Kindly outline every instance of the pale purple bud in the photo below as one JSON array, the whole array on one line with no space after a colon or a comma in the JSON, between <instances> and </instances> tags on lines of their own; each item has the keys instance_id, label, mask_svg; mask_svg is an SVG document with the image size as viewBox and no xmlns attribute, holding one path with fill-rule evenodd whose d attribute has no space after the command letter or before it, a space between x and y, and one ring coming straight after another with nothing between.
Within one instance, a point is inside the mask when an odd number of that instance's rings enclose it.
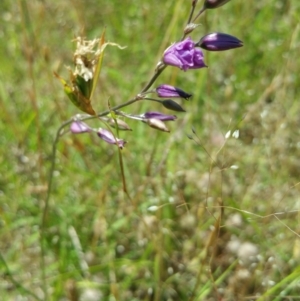
<instances>
[{"instance_id":1,"label":"pale purple bud","mask_svg":"<svg viewBox=\"0 0 300 301\"><path fill-rule=\"evenodd\" d=\"M167 107L167 109L179 112L186 112L180 105L171 99L166 99L168 100L161 101L161 102L166 109Z\"/></svg>"},{"instance_id":2,"label":"pale purple bud","mask_svg":"<svg viewBox=\"0 0 300 301\"><path fill-rule=\"evenodd\" d=\"M170 131L166 126L163 121L159 120L160 119L150 118L152 119L148 119L145 121L150 127L166 132L170 132Z\"/></svg>"},{"instance_id":3,"label":"pale purple bud","mask_svg":"<svg viewBox=\"0 0 300 301\"><path fill-rule=\"evenodd\" d=\"M161 85L156 88L156 92L158 96L158 97L165 98L176 98L181 97L179 98L189 99L192 95L193 94L189 94L182 90L176 87L174 87L170 85L162 84L164 85Z\"/></svg>"},{"instance_id":4,"label":"pale purple bud","mask_svg":"<svg viewBox=\"0 0 300 301\"><path fill-rule=\"evenodd\" d=\"M189 37L184 40L180 42L174 44L165 50L163 57L163 62L167 65L175 66L185 71L189 69L197 69L201 68L206 67L205 62L204 64L203 54L201 50L197 48L195 48L195 44L190 37Z\"/></svg>"},{"instance_id":5,"label":"pale purple bud","mask_svg":"<svg viewBox=\"0 0 300 301\"><path fill-rule=\"evenodd\" d=\"M77 134L84 133L92 131L92 129L85 123L82 121L76 120L71 123L70 129L72 133Z\"/></svg>"},{"instance_id":6,"label":"pale purple bud","mask_svg":"<svg viewBox=\"0 0 300 301\"><path fill-rule=\"evenodd\" d=\"M217 8L225 4L231 0L205 0L204 7L206 9L212 9Z\"/></svg>"},{"instance_id":7,"label":"pale purple bud","mask_svg":"<svg viewBox=\"0 0 300 301\"><path fill-rule=\"evenodd\" d=\"M206 35L200 39L200 41L195 45L210 51L222 51L240 47L244 46L243 45L242 41L241 41L235 37L224 33L213 33Z\"/></svg>"},{"instance_id":8,"label":"pale purple bud","mask_svg":"<svg viewBox=\"0 0 300 301\"><path fill-rule=\"evenodd\" d=\"M149 111L151 112L147 112L140 116L146 119L154 119L162 121L172 121L178 118L174 115L167 115L159 112Z\"/></svg>"},{"instance_id":9,"label":"pale purple bud","mask_svg":"<svg viewBox=\"0 0 300 301\"><path fill-rule=\"evenodd\" d=\"M115 138L113 134L109 131L105 129L99 128L97 134L101 139L110 144L115 144L120 148L122 149L125 145L126 143L127 142L123 140L118 138Z\"/></svg>"}]
</instances>

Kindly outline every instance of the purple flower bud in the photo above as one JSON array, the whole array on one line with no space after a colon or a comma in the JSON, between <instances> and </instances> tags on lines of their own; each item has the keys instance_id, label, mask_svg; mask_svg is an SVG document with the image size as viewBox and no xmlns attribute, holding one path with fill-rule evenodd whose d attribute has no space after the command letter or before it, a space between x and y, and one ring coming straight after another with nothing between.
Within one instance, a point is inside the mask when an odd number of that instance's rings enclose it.
<instances>
[{"instance_id":1,"label":"purple flower bud","mask_svg":"<svg viewBox=\"0 0 300 301\"><path fill-rule=\"evenodd\" d=\"M213 33L206 35L200 39L200 41L195 45L210 51L222 51L240 47L244 46L243 45L242 41L241 41L235 37L224 33Z\"/></svg>"},{"instance_id":2,"label":"purple flower bud","mask_svg":"<svg viewBox=\"0 0 300 301\"><path fill-rule=\"evenodd\" d=\"M164 84L157 87L156 90L158 97L165 98L174 98L178 97L186 99L189 99L192 95L193 94L189 94L182 90L176 87L169 85Z\"/></svg>"},{"instance_id":3,"label":"purple flower bud","mask_svg":"<svg viewBox=\"0 0 300 301\"><path fill-rule=\"evenodd\" d=\"M82 121L76 120L71 123L70 129L72 133L77 134L89 132L92 130L87 124Z\"/></svg>"},{"instance_id":4,"label":"purple flower bud","mask_svg":"<svg viewBox=\"0 0 300 301\"><path fill-rule=\"evenodd\" d=\"M180 105L171 99L166 99L168 100L161 101L161 102L166 109L167 107L167 109L179 112L186 112Z\"/></svg>"},{"instance_id":5,"label":"purple flower bud","mask_svg":"<svg viewBox=\"0 0 300 301\"><path fill-rule=\"evenodd\" d=\"M155 111L151 112L147 112L140 116L146 119L154 119L162 121L172 121L176 119L177 117L174 115L168 115L158 112L154 112Z\"/></svg>"},{"instance_id":6,"label":"purple flower bud","mask_svg":"<svg viewBox=\"0 0 300 301\"><path fill-rule=\"evenodd\" d=\"M97 134L101 139L110 144L115 144L120 148L122 149L125 145L126 143L127 142L123 140L118 138L115 138L113 134L109 131L105 129L100 128L97 133Z\"/></svg>"},{"instance_id":7,"label":"purple flower bud","mask_svg":"<svg viewBox=\"0 0 300 301\"><path fill-rule=\"evenodd\" d=\"M225 4L231 0L205 0L204 7L206 9L212 9L217 8Z\"/></svg>"},{"instance_id":8,"label":"purple flower bud","mask_svg":"<svg viewBox=\"0 0 300 301\"><path fill-rule=\"evenodd\" d=\"M163 57L163 62L167 65L175 66L185 71L189 69L197 69L201 68L206 67L203 58L203 52L199 49L195 48L195 44L190 37L189 37L184 40L180 42L174 44L165 50Z\"/></svg>"}]
</instances>

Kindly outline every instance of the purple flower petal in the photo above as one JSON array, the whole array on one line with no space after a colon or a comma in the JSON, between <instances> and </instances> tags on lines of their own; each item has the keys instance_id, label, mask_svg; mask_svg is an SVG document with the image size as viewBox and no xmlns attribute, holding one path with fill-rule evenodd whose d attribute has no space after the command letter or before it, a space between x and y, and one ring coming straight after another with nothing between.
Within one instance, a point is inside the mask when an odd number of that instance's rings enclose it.
<instances>
[{"instance_id":1,"label":"purple flower petal","mask_svg":"<svg viewBox=\"0 0 300 301\"><path fill-rule=\"evenodd\" d=\"M127 142L123 140L118 138L115 138L113 134L109 131L105 129L100 128L97 133L97 134L101 139L110 144L115 144L120 148L122 149L125 145L126 143Z\"/></svg>"},{"instance_id":2,"label":"purple flower petal","mask_svg":"<svg viewBox=\"0 0 300 301\"><path fill-rule=\"evenodd\" d=\"M156 90L158 97L165 98L172 98L181 97L179 98L189 99L192 95L187 93L184 91L176 87L169 85L164 84L157 87Z\"/></svg>"},{"instance_id":3,"label":"purple flower petal","mask_svg":"<svg viewBox=\"0 0 300 301\"><path fill-rule=\"evenodd\" d=\"M176 119L177 117L174 115L169 115L158 112L152 111L153 112L149 111L151 112L147 112L142 115L145 119L154 119L162 121L172 121Z\"/></svg>"},{"instance_id":4,"label":"purple flower petal","mask_svg":"<svg viewBox=\"0 0 300 301\"><path fill-rule=\"evenodd\" d=\"M164 53L163 60L166 65L171 65L179 68L185 71L189 69L195 69L202 68L206 66L203 59L203 52L199 49L195 48L195 44L190 37L189 37L184 40L180 42L174 44L167 48Z\"/></svg>"},{"instance_id":5,"label":"purple flower petal","mask_svg":"<svg viewBox=\"0 0 300 301\"><path fill-rule=\"evenodd\" d=\"M168 65L174 66L176 67L180 67L178 68L183 69L183 65L182 60L178 58L175 54L170 52L171 53L167 53L164 55L164 59L163 59L165 64Z\"/></svg>"},{"instance_id":6,"label":"purple flower petal","mask_svg":"<svg viewBox=\"0 0 300 301\"><path fill-rule=\"evenodd\" d=\"M201 68L206 67L206 66L203 59L203 52L199 49L195 49L194 58L194 63L193 67L190 68L194 69Z\"/></svg>"},{"instance_id":7,"label":"purple flower petal","mask_svg":"<svg viewBox=\"0 0 300 301\"><path fill-rule=\"evenodd\" d=\"M89 132L92 130L87 124L82 121L76 120L77 121L73 121L70 127L70 129L72 133L77 134Z\"/></svg>"}]
</instances>

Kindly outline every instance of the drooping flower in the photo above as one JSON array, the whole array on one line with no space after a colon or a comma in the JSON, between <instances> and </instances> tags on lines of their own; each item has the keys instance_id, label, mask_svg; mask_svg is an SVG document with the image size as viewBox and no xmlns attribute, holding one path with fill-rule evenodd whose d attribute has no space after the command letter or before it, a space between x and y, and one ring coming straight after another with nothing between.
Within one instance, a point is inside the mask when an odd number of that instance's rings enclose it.
<instances>
[{"instance_id":1,"label":"drooping flower","mask_svg":"<svg viewBox=\"0 0 300 301\"><path fill-rule=\"evenodd\" d=\"M170 85L162 84L156 88L156 92L158 96L158 97L165 98L176 98L180 97L181 98L188 99L193 95L188 93L176 87L174 87Z\"/></svg>"},{"instance_id":2,"label":"drooping flower","mask_svg":"<svg viewBox=\"0 0 300 301\"><path fill-rule=\"evenodd\" d=\"M172 121L176 119L177 117L174 115L169 115L158 112L153 111L149 111L141 115L142 118L149 119L154 119L162 121Z\"/></svg>"},{"instance_id":3,"label":"drooping flower","mask_svg":"<svg viewBox=\"0 0 300 301\"><path fill-rule=\"evenodd\" d=\"M204 49L211 51L221 51L242 47L243 45L242 41L241 41L235 37L228 34L215 32L217 33L211 33L202 37L198 43L196 43L196 46L198 46Z\"/></svg>"},{"instance_id":4,"label":"drooping flower","mask_svg":"<svg viewBox=\"0 0 300 301\"><path fill-rule=\"evenodd\" d=\"M109 131L105 129L99 128L97 134L101 139L110 144L115 144L120 148L122 149L125 145L126 143L127 142L122 139L117 138Z\"/></svg>"},{"instance_id":5,"label":"drooping flower","mask_svg":"<svg viewBox=\"0 0 300 301\"><path fill-rule=\"evenodd\" d=\"M166 126L164 122L168 121L172 121L178 118L174 115L169 115L158 112L152 111L148 111L150 112L147 112L138 116L138 118L151 127L158 130L166 132L170 132L170 131Z\"/></svg>"},{"instance_id":6,"label":"drooping flower","mask_svg":"<svg viewBox=\"0 0 300 301\"><path fill-rule=\"evenodd\" d=\"M195 44L193 40L189 37L184 40L180 42L174 44L165 50L163 57L163 62L167 65L175 66L185 71L189 69L197 69L201 68L206 67L205 62L204 64L203 54L201 50L197 48L195 48Z\"/></svg>"},{"instance_id":7,"label":"drooping flower","mask_svg":"<svg viewBox=\"0 0 300 301\"><path fill-rule=\"evenodd\" d=\"M166 126L163 121L160 120L155 118L149 118L151 119L146 119L144 122L148 124L151 127L157 129L161 131L167 132L171 132L170 131Z\"/></svg>"},{"instance_id":8,"label":"drooping flower","mask_svg":"<svg viewBox=\"0 0 300 301\"><path fill-rule=\"evenodd\" d=\"M70 129L72 133L77 134L84 133L92 131L92 129L85 123L82 121L76 120L71 123Z\"/></svg>"}]
</instances>

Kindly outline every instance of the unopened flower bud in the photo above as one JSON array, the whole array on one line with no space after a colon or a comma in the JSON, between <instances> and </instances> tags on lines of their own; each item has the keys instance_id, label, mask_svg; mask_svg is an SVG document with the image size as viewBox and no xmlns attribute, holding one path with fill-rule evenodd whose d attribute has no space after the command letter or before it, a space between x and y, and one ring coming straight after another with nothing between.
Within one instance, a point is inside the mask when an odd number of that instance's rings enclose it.
<instances>
[{"instance_id":1,"label":"unopened flower bud","mask_svg":"<svg viewBox=\"0 0 300 301\"><path fill-rule=\"evenodd\" d=\"M170 99L166 99L168 100L165 100L161 102L165 108L175 111L180 112L185 112L185 110L177 103Z\"/></svg>"},{"instance_id":2,"label":"unopened flower bud","mask_svg":"<svg viewBox=\"0 0 300 301\"><path fill-rule=\"evenodd\" d=\"M242 41L241 41L235 37L224 33L213 33L206 35L200 39L200 41L195 45L210 51L221 51L242 47L243 45Z\"/></svg>"},{"instance_id":3,"label":"unopened flower bud","mask_svg":"<svg viewBox=\"0 0 300 301\"><path fill-rule=\"evenodd\" d=\"M176 119L177 117L174 115L168 115L158 112L150 111L152 112L147 112L140 116L146 119L156 119L162 121L172 121Z\"/></svg>"},{"instance_id":4,"label":"unopened flower bud","mask_svg":"<svg viewBox=\"0 0 300 301\"><path fill-rule=\"evenodd\" d=\"M166 126L163 121L162 121L158 119L153 118L145 120L145 124L146 122L150 127L166 132L170 132L170 131Z\"/></svg>"},{"instance_id":5,"label":"unopened flower bud","mask_svg":"<svg viewBox=\"0 0 300 301\"><path fill-rule=\"evenodd\" d=\"M92 130L87 124L82 121L76 120L71 123L70 129L72 133L77 134L89 132Z\"/></svg>"},{"instance_id":6,"label":"unopened flower bud","mask_svg":"<svg viewBox=\"0 0 300 301\"><path fill-rule=\"evenodd\" d=\"M164 85L161 85L156 88L156 92L158 96L158 97L165 98L181 98L188 99L193 95L188 93L176 87L174 87L170 85L162 84Z\"/></svg>"},{"instance_id":7,"label":"unopened flower bud","mask_svg":"<svg viewBox=\"0 0 300 301\"><path fill-rule=\"evenodd\" d=\"M105 129L100 128L97 133L97 134L101 139L110 144L115 144L120 148L122 149L125 145L126 143L127 142L123 140L118 138L115 138L113 134L109 131Z\"/></svg>"},{"instance_id":8,"label":"unopened flower bud","mask_svg":"<svg viewBox=\"0 0 300 301\"><path fill-rule=\"evenodd\" d=\"M118 128L120 130L126 131L130 131L132 130L126 122L118 118L114 119L115 118L108 118L102 117L101 119L107 122L110 126L114 128Z\"/></svg>"},{"instance_id":9,"label":"unopened flower bud","mask_svg":"<svg viewBox=\"0 0 300 301\"><path fill-rule=\"evenodd\" d=\"M217 8L225 4L231 0L205 0L204 4L204 8L207 9L212 9Z\"/></svg>"}]
</instances>

